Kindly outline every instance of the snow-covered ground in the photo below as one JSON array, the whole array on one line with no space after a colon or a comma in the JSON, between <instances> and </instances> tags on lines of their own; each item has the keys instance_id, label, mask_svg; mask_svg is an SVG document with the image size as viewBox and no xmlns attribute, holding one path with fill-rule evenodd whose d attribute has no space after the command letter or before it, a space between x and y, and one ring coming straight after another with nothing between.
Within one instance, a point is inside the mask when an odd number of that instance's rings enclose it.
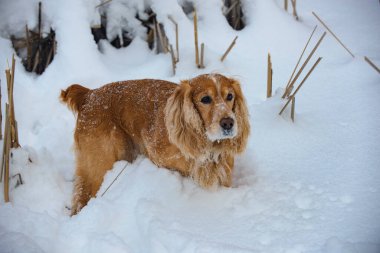
<instances>
[{"instance_id":1,"label":"snow-covered ground","mask_svg":"<svg viewBox=\"0 0 380 253\"><path fill-rule=\"evenodd\" d=\"M283 0L243 0L247 26L239 33L230 27L221 12L221 0L194 0L199 16L199 41L205 43L205 69L197 69L194 64L192 22L184 13L176 0L127 1L133 8L142 10L149 5L157 14L157 19L165 25L169 40L174 43L174 27L166 15L171 15L180 25L180 59L176 76L172 76L170 54L156 54L149 50L140 28L135 27L136 36L131 45L117 50L104 41L99 52L89 28L100 19L94 7L100 2L81 0L43 1L44 30L55 28L58 47L54 61L41 76L26 72L17 57L15 81L15 107L22 149L14 150L10 174L21 173L24 184L16 188L11 180L11 203L0 202L0 252L92 252L194 252L359 253L380 253L380 75L362 59L367 56L380 66L380 5L378 0L305 0L297 1L299 22L283 10ZM204 190L177 173L157 167L144 157L139 157L132 165L120 160L106 176L99 193L103 192L123 167L128 166L105 196L95 198L76 216L70 217L66 206L70 206L74 168L73 139L75 116L58 100L59 90L75 82L93 88L112 81L142 78L159 78L177 82L206 72L219 72L240 79L248 103L252 132L246 153L237 158L232 188L219 188L213 191ZM314 26L319 26L311 43L312 47L325 30L311 14L315 11L356 55L354 59L328 34L312 59L311 63L321 56L322 60L297 95L295 124L291 122L288 110L281 116L277 115L284 103L280 95ZM0 72L3 100L6 89L4 71L13 52L9 34L23 34L27 22L29 27L35 27L37 20L37 0L1 0L0 5ZM266 99L266 65L268 52L272 54L274 97ZM223 64L218 59L237 34L239 39ZM122 0L112 0L116 4Z\"/></svg>"}]
</instances>

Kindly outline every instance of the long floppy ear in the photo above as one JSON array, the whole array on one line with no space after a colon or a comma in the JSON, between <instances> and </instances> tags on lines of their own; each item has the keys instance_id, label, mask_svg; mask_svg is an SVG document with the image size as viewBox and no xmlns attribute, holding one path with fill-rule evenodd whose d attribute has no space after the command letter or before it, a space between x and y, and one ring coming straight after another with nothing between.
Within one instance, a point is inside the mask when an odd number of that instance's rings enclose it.
<instances>
[{"instance_id":1,"label":"long floppy ear","mask_svg":"<svg viewBox=\"0 0 380 253\"><path fill-rule=\"evenodd\" d=\"M247 105L241 90L240 83L236 80L232 79L232 86L235 92L235 98L233 110L234 111L237 122L238 128L238 134L234 141L235 143L237 152L240 153L244 151L246 147L247 142L250 131L249 116Z\"/></svg>"},{"instance_id":2,"label":"long floppy ear","mask_svg":"<svg viewBox=\"0 0 380 253\"><path fill-rule=\"evenodd\" d=\"M165 107L165 123L168 133L169 141L178 147L186 158L195 158L202 154L206 144L205 133L202 121L192 101L192 89L188 81L181 81L181 83L169 98Z\"/></svg>"}]
</instances>

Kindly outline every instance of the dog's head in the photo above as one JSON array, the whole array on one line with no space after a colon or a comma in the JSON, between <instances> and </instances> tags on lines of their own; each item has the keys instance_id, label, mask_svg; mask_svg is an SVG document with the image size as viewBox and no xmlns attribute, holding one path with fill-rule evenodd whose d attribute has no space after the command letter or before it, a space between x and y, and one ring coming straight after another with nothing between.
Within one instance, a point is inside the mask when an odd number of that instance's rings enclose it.
<instances>
[{"instance_id":1,"label":"dog's head","mask_svg":"<svg viewBox=\"0 0 380 253\"><path fill-rule=\"evenodd\" d=\"M241 153L245 148L250 128L248 118L248 112L239 82L235 80L219 74L212 74L208 75L202 75L189 80L183 81L168 100L165 110L165 120L170 142L174 144L186 155L193 158L198 157L206 149L213 147L217 147L231 153Z\"/></svg>"}]
</instances>

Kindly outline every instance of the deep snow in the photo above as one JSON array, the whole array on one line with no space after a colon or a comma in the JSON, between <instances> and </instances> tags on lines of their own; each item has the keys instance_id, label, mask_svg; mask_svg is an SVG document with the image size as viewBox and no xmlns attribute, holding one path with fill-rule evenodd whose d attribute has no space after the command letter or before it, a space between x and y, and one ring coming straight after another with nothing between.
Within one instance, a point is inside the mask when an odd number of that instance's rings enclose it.
<instances>
[{"instance_id":1,"label":"deep snow","mask_svg":"<svg viewBox=\"0 0 380 253\"><path fill-rule=\"evenodd\" d=\"M193 52L192 21L182 11L176 0L129 1L128 5L140 11L150 5L166 28L168 39L174 43L174 27L166 15L171 15L180 25L180 59L176 76L172 76L170 55L155 54L148 49L141 30L135 26L136 37L129 47L117 50L104 41L99 45L101 53L93 40L89 27L100 20L94 8L99 1L56 0L43 1L45 32L50 25L56 30L58 50L53 62L41 76L27 73L17 58L15 81L15 107L22 149L14 151L11 174L21 173L25 184L11 190L11 203L0 203L0 252L257 252L284 252L288 253L313 252L343 253L350 252L371 253L380 252L380 132L380 111L379 107L380 77L362 58L366 55L380 66L380 3L376 0L298 1L299 23L282 8L283 0L243 0L247 26L240 33L231 29L220 10L220 0L195 1L199 17L199 41L205 43L205 70L195 68ZM74 167L74 155L72 149L75 119L71 112L58 101L59 90L75 82L93 88L112 81L142 78L160 78L177 82L206 72L219 72L239 79L248 102L252 131L246 153L237 158L232 188L221 188L211 191L201 189L190 180L170 171L155 166L147 159L141 156L132 165L120 160L107 175L98 195L102 193L125 165L125 171L105 195L92 200L77 216L70 218L66 206L70 205ZM282 116L277 115L284 103L280 96L305 43L314 26L319 26L311 43L312 47L324 31L310 12L318 13L356 55L354 60L328 33L312 60L321 55L322 60L298 94L296 104L296 122L292 123L287 110ZM4 71L13 52L9 38L10 34L22 33L26 23L31 27L36 26L37 1L2 1L0 3L0 77L2 81L2 94L6 94ZM266 63L268 50L272 56L274 75L274 97L266 100ZM218 60L235 35L239 36L236 45L223 63Z\"/></svg>"}]
</instances>

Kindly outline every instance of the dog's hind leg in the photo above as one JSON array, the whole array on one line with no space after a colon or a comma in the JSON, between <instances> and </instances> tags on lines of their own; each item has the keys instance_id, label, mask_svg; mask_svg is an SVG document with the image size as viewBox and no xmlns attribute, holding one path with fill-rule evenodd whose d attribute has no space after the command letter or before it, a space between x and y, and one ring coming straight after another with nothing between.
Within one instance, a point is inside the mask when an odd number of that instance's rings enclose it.
<instances>
[{"instance_id":1,"label":"dog's hind leg","mask_svg":"<svg viewBox=\"0 0 380 253\"><path fill-rule=\"evenodd\" d=\"M71 215L78 213L83 206L85 206L91 197L95 197L103 181L103 178L106 172L111 169L114 163L119 160L125 160L132 161L134 153L133 145L127 136L121 130L114 128L106 134L102 134L107 131L103 131L80 133L76 133L76 155L77 162L76 175L72 205L72 210Z\"/></svg>"},{"instance_id":2,"label":"dog's hind leg","mask_svg":"<svg viewBox=\"0 0 380 253\"><path fill-rule=\"evenodd\" d=\"M86 180L83 176L77 175L76 176L74 183L74 192L72 200L71 215L71 216L77 214L85 204L89 201L90 197L90 188L88 184L88 180Z\"/></svg>"}]
</instances>

